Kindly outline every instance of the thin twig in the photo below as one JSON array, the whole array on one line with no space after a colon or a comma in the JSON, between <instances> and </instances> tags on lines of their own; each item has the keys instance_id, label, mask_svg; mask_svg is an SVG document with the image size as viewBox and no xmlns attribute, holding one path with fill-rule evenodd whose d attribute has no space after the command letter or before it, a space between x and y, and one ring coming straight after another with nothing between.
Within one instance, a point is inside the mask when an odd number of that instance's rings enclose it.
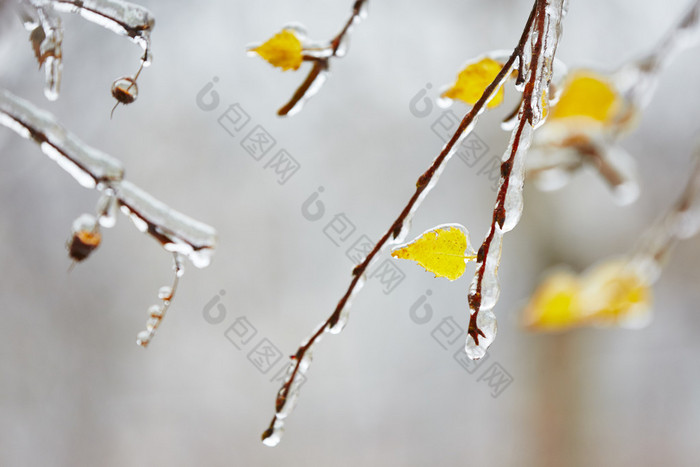
<instances>
[{"instance_id":1,"label":"thin twig","mask_svg":"<svg viewBox=\"0 0 700 467\"><path fill-rule=\"evenodd\" d=\"M305 79L287 103L278 110L277 114L280 116L286 116L306 98L310 97L309 91L314 83L328 70L330 58L337 57L341 44L350 31L355 22L361 18L363 8L368 0L356 0L353 6L351 15L342 29L330 42L331 52L329 56L321 57L317 57L303 56L304 61L313 61L314 65Z\"/></svg>"},{"instance_id":2,"label":"thin twig","mask_svg":"<svg viewBox=\"0 0 700 467\"><path fill-rule=\"evenodd\" d=\"M288 376L279 391L276 401L276 413L271 422L269 427L262 435L263 442L272 437L276 431L281 429L282 419L278 414L287 404L290 391L300 370L302 363L307 352L324 333L327 329L332 328L338 323L342 313L373 258L382 250L392 237L396 239L402 231L407 219L417 206L424 191L430 186L433 179L440 171L465 131L474 121L478 114L482 112L487 102L500 86L504 79L508 76L517 60L522 63L522 55L536 15L543 10L545 3L540 0L536 0L519 41L513 52L500 71L478 100L462 120L456 131L430 166L417 180L415 192L398 216L363 261L352 270L353 278L347 290L338 303L333 313L304 344L300 346L293 357Z\"/></svg>"}]
</instances>

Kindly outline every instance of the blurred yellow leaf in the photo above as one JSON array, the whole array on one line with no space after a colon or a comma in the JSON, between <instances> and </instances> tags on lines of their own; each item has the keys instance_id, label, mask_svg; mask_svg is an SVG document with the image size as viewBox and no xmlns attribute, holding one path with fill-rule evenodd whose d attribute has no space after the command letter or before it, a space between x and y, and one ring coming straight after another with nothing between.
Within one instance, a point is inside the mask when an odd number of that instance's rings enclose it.
<instances>
[{"instance_id":1,"label":"blurred yellow leaf","mask_svg":"<svg viewBox=\"0 0 700 467\"><path fill-rule=\"evenodd\" d=\"M269 41L251 50L258 54L265 60L274 66L282 68L285 71L291 69L295 70L299 68L303 60L302 55L302 44L296 36L293 31L285 29L268 40Z\"/></svg>"},{"instance_id":2,"label":"blurred yellow leaf","mask_svg":"<svg viewBox=\"0 0 700 467\"><path fill-rule=\"evenodd\" d=\"M465 228L459 225L443 225L427 231L413 241L409 243L396 248L392 251L392 256L398 258L412 260L416 262L425 269L435 274L435 277L444 277L450 280L455 280L464 274L466 267L466 261L475 260L476 256L466 253L473 253L468 243L468 233Z\"/></svg>"},{"instance_id":3,"label":"blurred yellow leaf","mask_svg":"<svg viewBox=\"0 0 700 467\"><path fill-rule=\"evenodd\" d=\"M582 294L581 299L582 305L591 311L597 324L604 325L621 325L627 327L638 327L647 323L652 301L652 292L650 284L639 275L638 271L630 267L625 261L620 260L606 261L594 268L581 279Z\"/></svg>"},{"instance_id":4,"label":"blurred yellow leaf","mask_svg":"<svg viewBox=\"0 0 700 467\"><path fill-rule=\"evenodd\" d=\"M590 71L581 70L573 73L566 81L559 100L552 110L552 119L561 119L575 117L588 119L594 122L607 123L612 120L619 108L621 99L614 87L604 76Z\"/></svg>"},{"instance_id":5,"label":"blurred yellow leaf","mask_svg":"<svg viewBox=\"0 0 700 467\"><path fill-rule=\"evenodd\" d=\"M651 284L626 260L614 259L601 263L580 276L564 271L555 272L545 279L533 295L524 312L524 324L532 329L540 331L553 331L587 325L637 327L645 325L649 321L652 299Z\"/></svg>"},{"instance_id":6,"label":"blurred yellow leaf","mask_svg":"<svg viewBox=\"0 0 700 467\"><path fill-rule=\"evenodd\" d=\"M542 331L553 331L566 329L578 324L582 321L584 314L579 302L580 288L578 277L567 271L560 271L549 275L537 289L524 311L524 324L528 327Z\"/></svg>"},{"instance_id":7,"label":"blurred yellow leaf","mask_svg":"<svg viewBox=\"0 0 700 467\"><path fill-rule=\"evenodd\" d=\"M456 83L441 95L451 99L459 99L473 106L482 95L488 86L496 77L504 65L490 58L484 58L476 62L469 64L459 73ZM502 85L487 104L487 107L492 108L501 104L504 96L504 90Z\"/></svg>"}]
</instances>

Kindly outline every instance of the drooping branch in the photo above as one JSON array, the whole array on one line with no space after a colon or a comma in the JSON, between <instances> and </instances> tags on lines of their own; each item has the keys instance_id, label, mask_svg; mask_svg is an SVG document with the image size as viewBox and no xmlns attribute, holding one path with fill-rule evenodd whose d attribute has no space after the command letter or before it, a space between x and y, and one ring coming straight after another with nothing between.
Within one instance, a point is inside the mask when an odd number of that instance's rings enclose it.
<instances>
[{"instance_id":1,"label":"drooping branch","mask_svg":"<svg viewBox=\"0 0 700 467\"><path fill-rule=\"evenodd\" d=\"M183 269L180 256L187 257L198 269L207 266L216 243L216 233L214 229L176 211L138 187L123 179L124 171L122 164L112 157L84 143L76 136L58 124L53 116L5 90L0 90L0 124L14 130L17 134L38 144L43 152L78 181L82 186L100 191L102 195L97 208L97 218L88 215L81 216L76 222L71 243L71 255L76 262L85 259L100 243L99 227L113 227L115 211L118 208L129 217L138 229L157 240L165 250L175 255L175 280L172 288L158 295L164 305L158 313L149 309L150 318L158 318L147 326L147 335L140 334L138 341L140 345L146 346L171 301Z\"/></svg>"},{"instance_id":2,"label":"drooping branch","mask_svg":"<svg viewBox=\"0 0 700 467\"><path fill-rule=\"evenodd\" d=\"M298 349L291 362L284 382L277 395L275 407L275 414L269 426L262 435L263 442L269 446L276 446L281 439L285 419L291 412L298 396L298 387L301 377L306 371L311 361L312 349L326 333L336 334L342 331L348 317L351 299L359 292L365 280L364 276L372 261L388 244L400 242L405 236L412 216L430 190L434 187L445 165L461 142L474 128L478 115L483 112L487 103L508 78L516 66L518 70L517 84L524 83L526 64L531 63L530 77L526 102L520 112L527 118L521 118L521 125L517 133L519 139L522 135L525 125L536 124L541 117L542 110L533 106L541 106L542 92L546 92L548 84L537 83L551 64L553 52L545 57L542 40L556 40L559 36L542 38L548 31L547 26L556 30L559 25L558 20L550 23L547 11L551 1L536 0L517 46L493 81L487 86L482 95L463 119L454 134L446 144L427 170L418 178L415 191L398 216L363 261L353 269L350 285L338 303L334 311ZM526 48L532 35L541 38L538 42L539 51L532 60L527 57ZM507 184L503 196L509 197ZM561 14L561 0L558 5ZM511 176L509 170L506 178Z\"/></svg>"}]
</instances>

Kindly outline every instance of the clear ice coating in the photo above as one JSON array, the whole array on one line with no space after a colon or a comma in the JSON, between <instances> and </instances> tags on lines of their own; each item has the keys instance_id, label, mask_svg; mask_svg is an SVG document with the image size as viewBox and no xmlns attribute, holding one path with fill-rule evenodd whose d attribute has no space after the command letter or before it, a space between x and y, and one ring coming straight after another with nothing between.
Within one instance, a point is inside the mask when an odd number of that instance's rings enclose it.
<instances>
[{"instance_id":1,"label":"clear ice coating","mask_svg":"<svg viewBox=\"0 0 700 467\"><path fill-rule=\"evenodd\" d=\"M84 231L88 231L93 232L97 227L97 220L93 215L85 213L76 218L72 225L72 229L71 231L73 234Z\"/></svg>"},{"instance_id":2,"label":"clear ice coating","mask_svg":"<svg viewBox=\"0 0 700 467\"><path fill-rule=\"evenodd\" d=\"M484 357L488 348L494 340L497 332L497 320L492 310L482 310L477 317L477 325L483 334L483 336L479 335L479 344L477 345L471 335L468 334L465 345L465 351L468 357L473 360L477 360Z\"/></svg>"},{"instance_id":3,"label":"clear ice coating","mask_svg":"<svg viewBox=\"0 0 700 467\"><path fill-rule=\"evenodd\" d=\"M127 36L147 52L149 48L150 34L155 24L155 20L150 11L140 5L120 0L26 0L35 7L45 7L50 6L53 10L80 14L85 19L123 36Z\"/></svg>"},{"instance_id":4,"label":"clear ice coating","mask_svg":"<svg viewBox=\"0 0 700 467\"><path fill-rule=\"evenodd\" d=\"M160 288L158 292L159 304L150 306L147 311L146 329L137 334L137 346L147 347L153 338L167 311L177 290L182 270L182 257L178 254L174 254L174 270L175 272L173 282L171 286L164 286Z\"/></svg>"},{"instance_id":5,"label":"clear ice coating","mask_svg":"<svg viewBox=\"0 0 700 467\"><path fill-rule=\"evenodd\" d=\"M548 0L545 7L544 29L537 32L536 20L530 33L529 40L521 57L522 70L527 70L524 82L533 81L534 85L529 101L524 101L518 114L518 118L512 132L510 143L503 156L501 161L511 163L510 170L502 173L498 196L505 189L504 212L501 218L502 225L495 221L491 225L482 247L485 256L475 265L477 271L470 285L469 294L472 298L478 297L476 310L470 304L470 314L477 313L476 323L483 336L479 336L478 346L472 336L468 334L465 346L466 354L474 360L482 357L495 338L497 328L495 316L491 310L496 306L500 293L498 272L501 256L503 234L513 229L518 223L521 217L523 206L522 192L525 173L525 156L532 140L533 131L544 121L543 100L547 100L555 62L554 54L560 37L562 15L566 12L564 0ZM531 57L540 51L537 63L532 63ZM527 115L526 109L530 109L530 121L522 121ZM494 213L497 214L501 203L497 202ZM508 186L504 187L507 179Z\"/></svg>"},{"instance_id":6,"label":"clear ice coating","mask_svg":"<svg viewBox=\"0 0 700 467\"><path fill-rule=\"evenodd\" d=\"M299 396L299 388L312 361L313 349L321 340L324 334L337 334L341 332L347 323L351 302L364 285L366 279L364 275L359 277L339 312L335 323L331 323L330 319L318 326L310 338L303 343L295 356L291 360L282 386L278 392L276 404L275 415L269 428L263 433L262 440L266 446L275 446L280 442L284 429L284 421L294 409Z\"/></svg>"},{"instance_id":7,"label":"clear ice coating","mask_svg":"<svg viewBox=\"0 0 700 467\"><path fill-rule=\"evenodd\" d=\"M25 138L32 139L39 144L43 152L56 162L83 186L103 191L104 197L97 203L101 226L109 227L113 224L115 199L123 212L130 216L136 227L157 239L167 251L184 254L198 268L207 266L216 243L216 233L213 228L176 211L128 181L123 180L124 169L119 161L104 153L87 145L57 123L52 115L35 107L28 102L0 88L0 122Z\"/></svg>"},{"instance_id":8,"label":"clear ice coating","mask_svg":"<svg viewBox=\"0 0 700 467\"><path fill-rule=\"evenodd\" d=\"M89 146L59 125L51 114L37 108L30 103L0 88L0 122L17 132L20 136L33 139L41 146L42 151L55 161L68 172L82 185L88 188L94 188L99 184L108 184L122 179L124 171L122 165L119 161L96 149Z\"/></svg>"},{"instance_id":9,"label":"clear ice coating","mask_svg":"<svg viewBox=\"0 0 700 467\"><path fill-rule=\"evenodd\" d=\"M413 217L426 197L437 184L448 162L454 155L464 139L473 131L478 121L480 115L486 110L486 106L482 106L461 134L457 135L453 145L449 139L442 148L441 152L433 162L442 155L443 151L448 151L446 156L436 168L432 177L428 183L419 195L418 198L411 208L407 216L405 217L399 233L395 238L391 238L388 243L392 245L403 243L407 237ZM486 102L497 93L499 88L508 80L512 71L517 65L518 61L517 57L512 65L504 72L503 77L485 101Z\"/></svg>"},{"instance_id":10,"label":"clear ice coating","mask_svg":"<svg viewBox=\"0 0 700 467\"><path fill-rule=\"evenodd\" d=\"M135 80L130 77L122 77L113 82L111 90L112 96L118 101L123 104L129 104L134 102L138 97L138 86Z\"/></svg>"},{"instance_id":11,"label":"clear ice coating","mask_svg":"<svg viewBox=\"0 0 700 467\"><path fill-rule=\"evenodd\" d=\"M47 99L53 101L57 99L60 91L61 76L62 68L62 49L63 31L60 18L46 13L42 10L38 10L38 15L41 25L41 31L35 30L32 34L32 39L35 40L35 32L43 32L44 37L39 46L39 55L37 58L39 62L44 61L45 73L45 84L44 93Z\"/></svg>"},{"instance_id":12,"label":"clear ice coating","mask_svg":"<svg viewBox=\"0 0 700 467\"><path fill-rule=\"evenodd\" d=\"M99 223L102 227L109 228L113 227L116 223L117 206L116 199L111 189L108 189L102 194L97 204L97 210Z\"/></svg>"},{"instance_id":13,"label":"clear ice coating","mask_svg":"<svg viewBox=\"0 0 700 467\"><path fill-rule=\"evenodd\" d=\"M210 262L211 254L216 243L216 231L211 227L176 211L128 181L124 181L116 187L116 195L121 209L129 214L132 220L137 219L136 223L145 224L147 233L157 239L166 250L184 255L198 268L206 267Z\"/></svg>"},{"instance_id":14,"label":"clear ice coating","mask_svg":"<svg viewBox=\"0 0 700 467\"><path fill-rule=\"evenodd\" d=\"M504 162L508 160L513 153L512 162L512 166L504 203L505 217L501 230L503 233L511 231L518 224L521 217L524 205L523 194L523 188L525 177L525 158L531 144L533 133L533 129L528 122L524 122L522 133L513 132L510 143L502 158ZM514 146L516 134L518 138L517 150ZM501 185L504 182L502 178Z\"/></svg>"},{"instance_id":15,"label":"clear ice coating","mask_svg":"<svg viewBox=\"0 0 700 467\"><path fill-rule=\"evenodd\" d=\"M142 59L144 65L150 65L150 34L155 22L150 12L139 5L119 0L22 0L20 14L25 26L31 33L30 39L33 44L38 62L45 67L45 96L50 100L55 100L59 97L61 78L63 29L60 18L55 12L64 12L77 13L86 19L118 34L127 37L142 47L144 51Z\"/></svg>"},{"instance_id":16,"label":"clear ice coating","mask_svg":"<svg viewBox=\"0 0 700 467\"><path fill-rule=\"evenodd\" d=\"M700 146L693 160L694 165L685 188L682 194L673 207L668 210L657 222L643 234L640 241L636 246L632 256L632 261L643 274L648 283L654 283L660 275L662 269L676 244L680 241L693 237L700 232Z\"/></svg>"},{"instance_id":17,"label":"clear ice coating","mask_svg":"<svg viewBox=\"0 0 700 467\"><path fill-rule=\"evenodd\" d=\"M650 101L657 86L659 77L664 68L679 54L684 50L697 45L700 41L700 0L694 0L679 21L673 26L649 53L637 60L625 65L618 70L613 77L617 86L627 98L638 108L646 106Z\"/></svg>"}]
</instances>

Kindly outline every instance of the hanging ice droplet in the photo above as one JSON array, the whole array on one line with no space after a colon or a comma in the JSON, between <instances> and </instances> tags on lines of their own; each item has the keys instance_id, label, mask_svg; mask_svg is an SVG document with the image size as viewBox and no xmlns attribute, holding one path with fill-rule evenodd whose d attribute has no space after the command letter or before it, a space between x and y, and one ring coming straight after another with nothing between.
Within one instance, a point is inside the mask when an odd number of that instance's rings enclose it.
<instances>
[{"instance_id":1,"label":"hanging ice droplet","mask_svg":"<svg viewBox=\"0 0 700 467\"><path fill-rule=\"evenodd\" d=\"M151 305L153 306L149 307L148 312L149 317L161 319L163 315L163 310L161 306L157 305Z\"/></svg>"},{"instance_id":2,"label":"hanging ice droplet","mask_svg":"<svg viewBox=\"0 0 700 467\"><path fill-rule=\"evenodd\" d=\"M148 345L150 337L151 334L147 331L142 331L138 333L136 344L140 346L145 347Z\"/></svg>"},{"instance_id":3,"label":"hanging ice droplet","mask_svg":"<svg viewBox=\"0 0 700 467\"><path fill-rule=\"evenodd\" d=\"M100 226L107 228L113 227L116 223L116 213L117 211L116 198L113 193L104 193L98 202L97 211L99 216L98 219Z\"/></svg>"},{"instance_id":4,"label":"hanging ice droplet","mask_svg":"<svg viewBox=\"0 0 700 467\"><path fill-rule=\"evenodd\" d=\"M478 328L483 334L478 336L479 344L477 345L471 335L468 335L466 341L465 350L468 357L473 360L477 360L485 356L486 351L494 340L497 332L497 321L494 313L490 310L481 310L476 319Z\"/></svg>"},{"instance_id":5,"label":"hanging ice droplet","mask_svg":"<svg viewBox=\"0 0 700 467\"><path fill-rule=\"evenodd\" d=\"M165 301L171 299L173 294L173 290L172 287L168 286L164 286L159 289L158 294L158 298Z\"/></svg>"},{"instance_id":6,"label":"hanging ice droplet","mask_svg":"<svg viewBox=\"0 0 700 467\"><path fill-rule=\"evenodd\" d=\"M146 330L150 332L152 332L157 326L161 319L153 317L149 317L147 320L146 325Z\"/></svg>"},{"instance_id":7,"label":"hanging ice droplet","mask_svg":"<svg viewBox=\"0 0 700 467\"><path fill-rule=\"evenodd\" d=\"M283 428L273 427L274 428L269 428L263 433L262 440L263 444L269 447L275 447L280 443L283 432Z\"/></svg>"},{"instance_id":8,"label":"hanging ice droplet","mask_svg":"<svg viewBox=\"0 0 700 467\"><path fill-rule=\"evenodd\" d=\"M111 90L112 96L120 103L126 105L134 102L138 97L138 87L136 81L130 77L122 77L113 82Z\"/></svg>"}]
</instances>

